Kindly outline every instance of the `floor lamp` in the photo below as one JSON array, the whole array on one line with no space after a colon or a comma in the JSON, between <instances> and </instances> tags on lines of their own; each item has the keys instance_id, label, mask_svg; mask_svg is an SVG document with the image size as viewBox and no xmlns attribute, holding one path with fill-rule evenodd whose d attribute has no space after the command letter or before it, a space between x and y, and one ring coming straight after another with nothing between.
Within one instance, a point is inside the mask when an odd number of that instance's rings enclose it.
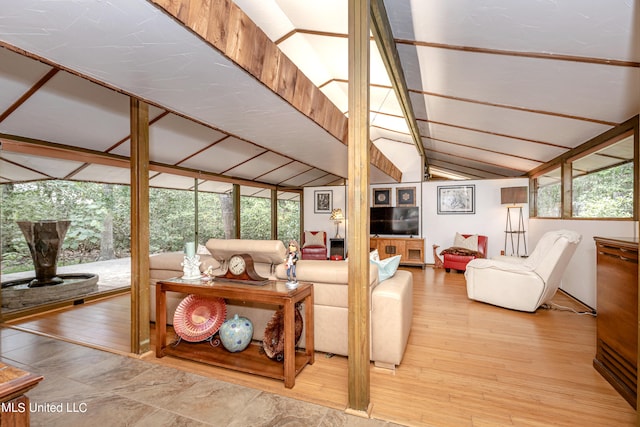
<instances>
[{"instance_id":1,"label":"floor lamp","mask_svg":"<svg viewBox=\"0 0 640 427\"><path fill-rule=\"evenodd\" d=\"M504 253L507 254L507 244L510 237L511 243L511 255L521 256L526 256L527 252L523 214L521 204L528 203L528 187L524 186L522 187L511 187L501 188L501 204L507 205L507 215L505 229L505 236ZM518 217L517 228L514 230L511 215L511 210L518 210ZM520 242L522 236L524 252L520 255ZM517 246L514 242L514 235L517 235Z\"/></svg>"}]
</instances>

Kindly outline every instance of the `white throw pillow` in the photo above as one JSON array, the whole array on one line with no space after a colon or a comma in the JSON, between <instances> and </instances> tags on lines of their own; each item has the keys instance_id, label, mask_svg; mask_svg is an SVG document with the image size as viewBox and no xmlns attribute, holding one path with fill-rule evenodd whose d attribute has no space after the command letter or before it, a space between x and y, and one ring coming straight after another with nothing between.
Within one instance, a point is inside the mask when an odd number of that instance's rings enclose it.
<instances>
[{"instance_id":1,"label":"white throw pillow","mask_svg":"<svg viewBox=\"0 0 640 427\"><path fill-rule=\"evenodd\" d=\"M370 252L370 260L375 261L380 261L380 259L378 249L374 249L374 250Z\"/></svg>"},{"instance_id":2,"label":"white throw pillow","mask_svg":"<svg viewBox=\"0 0 640 427\"><path fill-rule=\"evenodd\" d=\"M478 235L472 235L466 238L459 233L456 233L453 246L454 247L462 248L470 250L477 251L478 249Z\"/></svg>"},{"instance_id":3,"label":"white throw pillow","mask_svg":"<svg viewBox=\"0 0 640 427\"><path fill-rule=\"evenodd\" d=\"M305 231L304 236L304 243L303 247L316 246L325 246L324 237L324 232L319 232L313 233L309 231Z\"/></svg>"}]
</instances>

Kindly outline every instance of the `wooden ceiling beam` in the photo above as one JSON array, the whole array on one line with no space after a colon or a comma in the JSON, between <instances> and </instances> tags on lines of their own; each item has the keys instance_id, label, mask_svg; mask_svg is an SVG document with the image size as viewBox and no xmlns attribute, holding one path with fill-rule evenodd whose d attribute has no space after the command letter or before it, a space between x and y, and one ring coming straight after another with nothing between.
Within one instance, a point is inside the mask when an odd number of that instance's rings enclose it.
<instances>
[{"instance_id":1,"label":"wooden ceiling beam","mask_svg":"<svg viewBox=\"0 0 640 427\"><path fill-rule=\"evenodd\" d=\"M329 99L279 48L241 9L230 0L203 0L199 1L181 0L150 0L155 4L184 25L242 68L275 93L279 95L292 106L315 122L333 136L347 145L348 121L346 117ZM397 181L401 181L402 172L385 156L374 147L375 157L372 164Z\"/></svg>"},{"instance_id":2,"label":"wooden ceiling beam","mask_svg":"<svg viewBox=\"0 0 640 427\"><path fill-rule=\"evenodd\" d=\"M423 145L419 127L413 110L408 88L395 42L383 0L370 0L371 29L379 51L395 92L411 135L417 150L422 160L424 171L428 171L428 160Z\"/></svg>"}]
</instances>

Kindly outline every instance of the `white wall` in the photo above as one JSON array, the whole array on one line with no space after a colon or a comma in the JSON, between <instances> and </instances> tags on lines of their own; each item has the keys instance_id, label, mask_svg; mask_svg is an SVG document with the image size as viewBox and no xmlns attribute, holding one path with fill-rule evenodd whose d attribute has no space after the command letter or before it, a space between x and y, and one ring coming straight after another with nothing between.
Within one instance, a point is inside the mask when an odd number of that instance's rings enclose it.
<instances>
[{"instance_id":1,"label":"white wall","mask_svg":"<svg viewBox=\"0 0 640 427\"><path fill-rule=\"evenodd\" d=\"M437 253L451 246L453 243L456 232L463 234L480 234L488 237L487 243L488 257L498 256L504 247L507 208L501 204L501 187L507 187L528 186L528 178L511 179L464 181L431 181L423 183L423 207L422 211L423 227L423 237L425 237L426 253L425 260L428 264L434 262L432 245L438 245ZM438 187L444 187L454 185L475 185L475 214L437 214L438 192ZM528 206L527 204L523 205L525 236L527 247L530 251L528 227ZM512 211L512 226L517 229L517 218ZM521 255L524 251L522 240L521 247ZM510 240L507 251L511 251Z\"/></svg>"},{"instance_id":2,"label":"white wall","mask_svg":"<svg viewBox=\"0 0 640 427\"><path fill-rule=\"evenodd\" d=\"M607 237L635 237L637 233L637 223L633 221L580 220L560 220L532 218L529 222L531 240L535 242L546 232L551 230L566 229L574 230L582 235L582 240L570 262L565 273L561 287L565 291L590 307L597 309L596 266L596 256L594 236Z\"/></svg>"},{"instance_id":3,"label":"white wall","mask_svg":"<svg viewBox=\"0 0 640 427\"><path fill-rule=\"evenodd\" d=\"M332 191L332 208L342 208L345 215L347 215L346 202L346 186L325 186L323 187L312 187L304 188L304 207L304 231L326 231L328 239L333 238L336 232L335 222L329 220L330 213L323 213L319 214L314 212L315 191ZM346 239L346 219L340 226L340 236Z\"/></svg>"}]
</instances>

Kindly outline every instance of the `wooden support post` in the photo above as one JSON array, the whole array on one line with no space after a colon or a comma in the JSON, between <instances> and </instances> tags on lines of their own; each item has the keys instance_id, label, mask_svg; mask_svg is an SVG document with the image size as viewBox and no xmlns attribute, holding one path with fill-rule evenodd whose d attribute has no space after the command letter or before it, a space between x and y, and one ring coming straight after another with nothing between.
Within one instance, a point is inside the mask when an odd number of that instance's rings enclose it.
<instances>
[{"instance_id":1,"label":"wooden support post","mask_svg":"<svg viewBox=\"0 0 640 427\"><path fill-rule=\"evenodd\" d=\"M148 105L138 99L130 98L131 154L130 160L131 170L131 352L135 354L142 354L150 351L150 320L149 313L150 309L149 262L149 130Z\"/></svg>"},{"instance_id":2,"label":"wooden support post","mask_svg":"<svg viewBox=\"0 0 640 427\"><path fill-rule=\"evenodd\" d=\"M348 231L349 253L348 303L349 307L348 320L348 412L367 417L371 414L370 399L370 358L369 273L370 269L369 256L368 203L369 165L369 34L369 0L348 0L349 40L349 98L348 143Z\"/></svg>"},{"instance_id":3,"label":"wooden support post","mask_svg":"<svg viewBox=\"0 0 640 427\"><path fill-rule=\"evenodd\" d=\"M239 239L241 238L241 220L240 211L241 207L240 186L239 184L233 184L232 197L233 206L234 224L234 238Z\"/></svg>"}]
</instances>

